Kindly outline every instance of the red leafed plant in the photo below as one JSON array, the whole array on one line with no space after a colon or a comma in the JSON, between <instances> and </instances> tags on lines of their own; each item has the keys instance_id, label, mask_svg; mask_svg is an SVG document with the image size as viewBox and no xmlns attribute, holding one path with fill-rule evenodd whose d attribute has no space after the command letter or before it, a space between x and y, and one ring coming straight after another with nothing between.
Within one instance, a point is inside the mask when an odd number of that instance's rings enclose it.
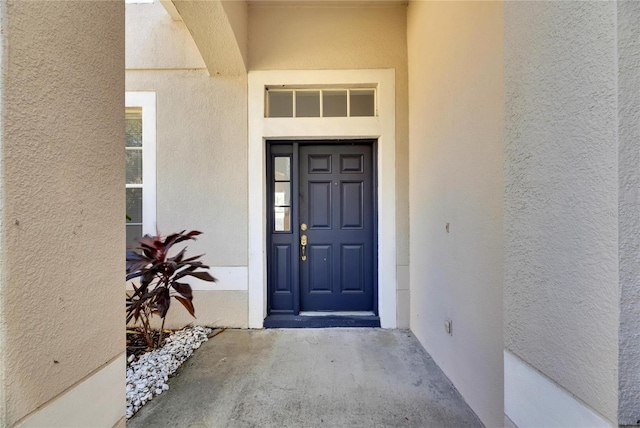
<instances>
[{"instance_id":1,"label":"red leafed plant","mask_svg":"<svg viewBox=\"0 0 640 428\"><path fill-rule=\"evenodd\" d=\"M126 281L139 278L139 285L133 284L133 292L126 298L126 320L127 324L133 319L135 323L140 322L141 331L148 348L152 349L161 345L165 318L170 306L172 297L181 303L191 315L195 317L192 290L189 284L180 281L189 276L205 281L216 282L215 278L206 271L209 267L198 260L203 255L185 258L186 246L173 257L169 257L169 252L175 244L189 240L195 240L195 236L200 235L200 231L191 231L186 234L184 230L163 238L159 233L155 236L146 235L137 239L138 245L133 247L127 252L126 262ZM162 320L162 325L158 342L154 345L153 332L150 326L150 318L154 315L158 315Z\"/></svg>"}]
</instances>

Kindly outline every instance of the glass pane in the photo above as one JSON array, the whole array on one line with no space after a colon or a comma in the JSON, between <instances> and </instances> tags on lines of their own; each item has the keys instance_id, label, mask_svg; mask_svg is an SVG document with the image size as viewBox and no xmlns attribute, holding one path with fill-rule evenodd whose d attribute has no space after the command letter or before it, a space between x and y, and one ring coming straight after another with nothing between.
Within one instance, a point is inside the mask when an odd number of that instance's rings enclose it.
<instances>
[{"instance_id":1,"label":"glass pane","mask_svg":"<svg viewBox=\"0 0 640 428\"><path fill-rule=\"evenodd\" d=\"M320 91L296 91L296 117L320 117Z\"/></svg>"},{"instance_id":2,"label":"glass pane","mask_svg":"<svg viewBox=\"0 0 640 428\"><path fill-rule=\"evenodd\" d=\"M268 91L268 117L293 117L293 91Z\"/></svg>"},{"instance_id":3,"label":"glass pane","mask_svg":"<svg viewBox=\"0 0 640 428\"><path fill-rule=\"evenodd\" d=\"M341 90L339 91L323 91L323 117L347 117L347 90Z\"/></svg>"},{"instance_id":4,"label":"glass pane","mask_svg":"<svg viewBox=\"0 0 640 428\"><path fill-rule=\"evenodd\" d=\"M125 111L125 126L126 134L125 132L126 147L142 147L142 108L127 108Z\"/></svg>"},{"instance_id":5,"label":"glass pane","mask_svg":"<svg viewBox=\"0 0 640 428\"><path fill-rule=\"evenodd\" d=\"M375 111L374 90L350 90L350 116L375 116Z\"/></svg>"},{"instance_id":6,"label":"glass pane","mask_svg":"<svg viewBox=\"0 0 640 428\"><path fill-rule=\"evenodd\" d=\"M274 228L275 231L291 231L290 212L290 207L275 207L274 210L275 227Z\"/></svg>"},{"instance_id":7,"label":"glass pane","mask_svg":"<svg viewBox=\"0 0 640 428\"><path fill-rule=\"evenodd\" d=\"M132 219L126 221L133 223L142 223L142 188L127 188L126 191L126 214Z\"/></svg>"},{"instance_id":8,"label":"glass pane","mask_svg":"<svg viewBox=\"0 0 640 428\"><path fill-rule=\"evenodd\" d=\"M277 206L286 206L290 205L290 182L275 182L274 205Z\"/></svg>"},{"instance_id":9,"label":"glass pane","mask_svg":"<svg viewBox=\"0 0 640 428\"><path fill-rule=\"evenodd\" d=\"M275 157L275 177L274 175L276 181L290 181L290 157Z\"/></svg>"},{"instance_id":10,"label":"glass pane","mask_svg":"<svg viewBox=\"0 0 640 428\"><path fill-rule=\"evenodd\" d=\"M134 239L142 236L142 225L138 225L128 224L126 227L126 241L127 247L136 246L138 243Z\"/></svg>"},{"instance_id":11,"label":"glass pane","mask_svg":"<svg viewBox=\"0 0 640 428\"><path fill-rule=\"evenodd\" d=\"M126 184L142 184L142 150L126 150Z\"/></svg>"}]
</instances>

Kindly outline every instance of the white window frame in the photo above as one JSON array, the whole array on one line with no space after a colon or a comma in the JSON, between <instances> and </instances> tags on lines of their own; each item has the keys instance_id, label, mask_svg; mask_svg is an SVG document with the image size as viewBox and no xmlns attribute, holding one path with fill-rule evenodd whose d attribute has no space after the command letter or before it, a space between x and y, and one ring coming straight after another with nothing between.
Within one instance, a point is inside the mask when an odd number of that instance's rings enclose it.
<instances>
[{"instance_id":1,"label":"white window frame","mask_svg":"<svg viewBox=\"0 0 640 428\"><path fill-rule=\"evenodd\" d=\"M319 93L320 115L313 117L320 118L331 118L332 116L324 116L323 95L324 92L340 91L346 91L346 115L337 117L374 117L378 116L377 99L377 87L372 85L363 85L350 87L348 86L332 86L320 88L316 85L289 87L282 85L276 88L265 86L264 100L265 104L264 110L265 114L265 118L276 119L282 117L271 117L269 110L269 92L292 92L292 104L293 111L291 117L284 117L284 119L297 118L296 93L301 92L316 91ZM373 108L374 112L373 116L351 116L351 91L373 91L374 99L374 103ZM307 116L302 116L306 119L311 118Z\"/></svg>"},{"instance_id":2,"label":"white window frame","mask_svg":"<svg viewBox=\"0 0 640 428\"><path fill-rule=\"evenodd\" d=\"M156 230L156 147L156 92L125 92L125 108L142 108L142 157L143 173L142 178L143 200L143 211L142 216L143 234L155 234Z\"/></svg>"}]
</instances>

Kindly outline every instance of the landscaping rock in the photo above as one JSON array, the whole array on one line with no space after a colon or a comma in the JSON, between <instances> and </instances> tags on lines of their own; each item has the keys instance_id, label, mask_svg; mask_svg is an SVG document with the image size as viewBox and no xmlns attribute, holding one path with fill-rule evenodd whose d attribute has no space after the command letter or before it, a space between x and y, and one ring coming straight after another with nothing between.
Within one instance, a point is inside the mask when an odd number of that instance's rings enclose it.
<instances>
[{"instance_id":1,"label":"landscaping rock","mask_svg":"<svg viewBox=\"0 0 640 428\"><path fill-rule=\"evenodd\" d=\"M126 419L130 418L145 404L156 396L169 389L167 382L169 378L195 350L199 348L202 343L208 340L207 336L211 333L212 329L197 326L185 328L174 333L165 339L163 347L157 350L148 352L135 359L129 358L126 375L126 400L127 404L126 411Z\"/></svg>"}]
</instances>

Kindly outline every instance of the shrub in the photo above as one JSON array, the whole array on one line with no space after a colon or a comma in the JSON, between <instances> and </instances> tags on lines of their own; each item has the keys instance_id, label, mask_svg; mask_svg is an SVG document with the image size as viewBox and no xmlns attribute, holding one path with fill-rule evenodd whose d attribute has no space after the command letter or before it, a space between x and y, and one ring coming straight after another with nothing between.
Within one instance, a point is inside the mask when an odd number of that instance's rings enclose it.
<instances>
[{"instance_id":1,"label":"shrub","mask_svg":"<svg viewBox=\"0 0 640 428\"><path fill-rule=\"evenodd\" d=\"M191 315L195 317L192 290L189 284L179 281L189 276L205 281L213 282L217 280L207 272L208 266L199 261L201 255L185 258L186 247L172 257L168 255L174 245L187 240L193 240L202 233L198 231L191 231L187 233L183 231L170 235L163 239L158 232L156 236L147 235L137 239L138 245L127 251L126 264L126 281L139 278L139 286L133 285L133 292L127 296L126 313L126 319L127 325L133 319L135 323L139 322L144 340L149 348L159 347L162 341L162 334L166 315L170 307L172 297L179 301ZM162 319L162 325L158 342L154 344L150 320L155 314Z\"/></svg>"}]
</instances>

